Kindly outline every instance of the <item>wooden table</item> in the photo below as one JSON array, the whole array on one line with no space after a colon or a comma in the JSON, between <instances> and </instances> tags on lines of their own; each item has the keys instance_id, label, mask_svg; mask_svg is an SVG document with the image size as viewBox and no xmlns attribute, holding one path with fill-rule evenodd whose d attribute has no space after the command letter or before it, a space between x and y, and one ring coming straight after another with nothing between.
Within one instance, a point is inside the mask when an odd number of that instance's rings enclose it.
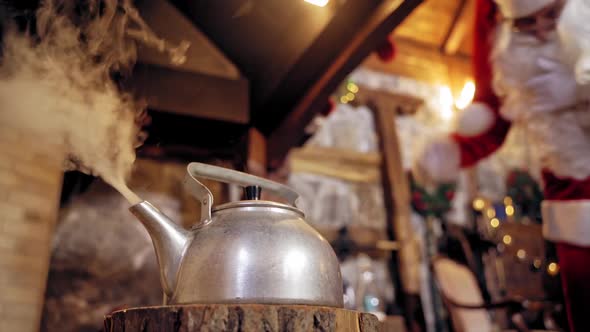
<instances>
[{"instance_id":1,"label":"wooden table","mask_svg":"<svg viewBox=\"0 0 590 332\"><path fill-rule=\"evenodd\" d=\"M193 305L149 307L135 308L117 311L105 317L105 332L184 332L207 331L239 331L243 332L274 331L294 332L323 331L377 332L379 328L379 323L376 317L370 314L336 308L296 305L267 305L247 304L233 305L214 304L210 305Z\"/></svg>"}]
</instances>

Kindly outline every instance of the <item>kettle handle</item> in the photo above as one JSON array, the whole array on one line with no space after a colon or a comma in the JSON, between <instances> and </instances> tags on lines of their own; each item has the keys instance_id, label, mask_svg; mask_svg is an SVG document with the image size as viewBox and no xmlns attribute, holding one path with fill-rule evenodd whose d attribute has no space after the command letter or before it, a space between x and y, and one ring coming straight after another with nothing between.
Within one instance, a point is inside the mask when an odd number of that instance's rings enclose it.
<instances>
[{"instance_id":1,"label":"kettle handle","mask_svg":"<svg viewBox=\"0 0 590 332\"><path fill-rule=\"evenodd\" d=\"M225 168L196 162L192 162L187 167L187 171L190 178L193 180L191 185L185 181L185 184L191 193L201 201L204 206L208 204L206 210L209 210L209 220L210 218L210 209L213 201L211 193L205 186L196 179L198 177L226 183L236 184L242 186L258 186L284 198L292 205L296 207L296 202L299 197L298 193L285 185L249 174Z\"/></svg>"}]
</instances>

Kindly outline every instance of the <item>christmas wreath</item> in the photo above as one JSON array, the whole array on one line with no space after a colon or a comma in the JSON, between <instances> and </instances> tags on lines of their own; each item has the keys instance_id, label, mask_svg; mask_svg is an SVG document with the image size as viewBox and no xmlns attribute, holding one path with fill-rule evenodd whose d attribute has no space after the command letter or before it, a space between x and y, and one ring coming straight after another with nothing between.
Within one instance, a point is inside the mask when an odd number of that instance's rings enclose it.
<instances>
[{"instance_id":1,"label":"christmas wreath","mask_svg":"<svg viewBox=\"0 0 590 332\"><path fill-rule=\"evenodd\" d=\"M424 187L418 184L410 174L411 194L411 204L414 211L423 217L432 216L440 218L446 213L450 211L452 207L452 201L455 195L456 185L455 183L447 183L438 185L434 190L428 190Z\"/></svg>"}]
</instances>

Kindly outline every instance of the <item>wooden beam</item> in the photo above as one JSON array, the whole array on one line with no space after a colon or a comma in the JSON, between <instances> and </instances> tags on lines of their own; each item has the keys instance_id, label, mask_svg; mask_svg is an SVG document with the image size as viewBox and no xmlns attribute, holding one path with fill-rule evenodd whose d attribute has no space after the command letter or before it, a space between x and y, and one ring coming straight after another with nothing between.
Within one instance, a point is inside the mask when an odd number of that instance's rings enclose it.
<instances>
[{"instance_id":1,"label":"wooden beam","mask_svg":"<svg viewBox=\"0 0 590 332\"><path fill-rule=\"evenodd\" d=\"M402 287L406 293L415 294L419 293L419 278L415 278L420 259L416 242L412 235L411 216L411 202L409 181L402 164L401 151L395 125L395 113L389 110L388 105L378 104L377 100L371 107L374 115L377 133L380 139L380 146L383 158L382 169L382 176L384 195L384 200L387 211L387 218L393 232L393 239L401 245L399 252L399 269Z\"/></svg>"},{"instance_id":2,"label":"wooden beam","mask_svg":"<svg viewBox=\"0 0 590 332\"><path fill-rule=\"evenodd\" d=\"M289 154L289 167L291 172L308 173L317 174L352 182L371 183L380 183L381 176L380 174L381 156L377 153L361 153L348 150L307 146L308 147L293 149Z\"/></svg>"},{"instance_id":3,"label":"wooden beam","mask_svg":"<svg viewBox=\"0 0 590 332\"><path fill-rule=\"evenodd\" d=\"M153 47L147 47L142 43L138 42L138 61L147 64L170 68L178 70L204 74L229 79L240 79L241 75L237 67L211 42L207 36L203 33L175 7L165 0L138 1L138 9L142 17L157 36L173 47L179 45L181 41L188 41L190 45L186 52L186 61L180 65L173 65L168 54L157 50Z\"/></svg>"},{"instance_id":4,"label":"wooden beam","mask_svg":"<svg viewBox=\"0 0 590 332\"><path fill-rule=\"evenodd\" d=\"M270 136L269 143L269 159L271 167L278 167L282 162L288 150L299 143L303 135L305 127L325 105L331 93L346 76L357 66L361 63L363 59L373 51L377 44L387 37L394 28L401 23L414 8L420 4L422 0L383 0L365 24L359 29L345 49L341 51L337 57L316 82L314 82L294 109Z\"/></svg>"},{"instance_id":5,"label":"wooden beam","mask_svg":"<svg viewBox=\"0 0 590 332\"><path fill-rule=\"evenodd\" d=\"M251 128L248 133L248 143L247 172L254 175L262 177L266 177L267 163L267 152L266 145L267 147L266 139L257 129Z\"/></svg>"},{"instance_id":6,"label":"wooden beam","mask_svg":"<svg viewBox=\"0 0 590 332\"><path fill-rule=\"evenodd\" d=\"M452 22L452 23L443 43L441 48L442 52L448 55L455 55L458 51L468 31L472 27L474 11L474 0L461 0Z\"/></svg>"},{"instance_id":7,"label":"wooden beam","mask_svg":"<svg viewBox=\"0 0 590 332\"><path fill-rule=\"evenodd\" d=\"M419 107L424 101L419 98L407 95L396 94L388 91L372 89L363 85L359 85L359 90L356 94L354 102L356 102L360 105L367 105L371 103L376 103L388 108L386 109L396 115L410 115L415 113Z\"/></svg>"},{"instance_id":8,"label":"wooden beam","mask_svg":"<svg viewBox=\"0 0 590 332\"><path fill-rule=\"evenodd\" d=\"M249 120L249 99L248 82L244 79L234 80L175 70L157 66L138 64L135 68L129 83L138 96L146 100L149 108L189 116L242 124L247 124Z\"/></svg>"}]
</instances>

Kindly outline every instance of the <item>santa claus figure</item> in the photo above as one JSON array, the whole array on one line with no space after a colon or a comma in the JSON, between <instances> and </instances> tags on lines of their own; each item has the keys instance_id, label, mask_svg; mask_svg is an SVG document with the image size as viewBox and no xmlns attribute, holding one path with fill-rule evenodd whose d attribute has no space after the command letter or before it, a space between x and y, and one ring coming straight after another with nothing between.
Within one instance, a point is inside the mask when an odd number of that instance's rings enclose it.
<instances>
[{"instance_id":1,"label":"santa claus figure","mask_svg":"<svg viewBox=\"0 0 590 332\"><path fill-rule=\"evenodd\" d=\"M573 65L575 69L576 80L581 84L585 85L590 83L590 26L587 21L590 16L590 1L584 0L568 0L560 17L558 25L558 30L567 58Z\"/></svg>"},{"instance_id":2,"label":"santa claus figure","mask_svg":"<svg viewBox=\"0 0 590 332\"><path fill-rule=\"evenodd\" d=\"M494 0L477 0L474 57L474 73L477 89L474 102L460 115L456 133L427 145L417 160L415 169L417 177L425 182L442 182L455 180L460 168L472 166L498 149L512 126L522 126L529 135L531 144L540 160L545 200L542 207L544 237L556 243L567 310L572 332L590 331L590 209L590 107L587 100L589 95L582 84L584 61L579 50L577 58L572 60L572 45L576 45L575 35L570 33L573 22L566 24L567 15L561 19L559 35L556 27L566 1L560 0ZM571 37L567 42L560 35ZM589 16L580 19L590 20Z\"/></svg>"}]
</instances>

